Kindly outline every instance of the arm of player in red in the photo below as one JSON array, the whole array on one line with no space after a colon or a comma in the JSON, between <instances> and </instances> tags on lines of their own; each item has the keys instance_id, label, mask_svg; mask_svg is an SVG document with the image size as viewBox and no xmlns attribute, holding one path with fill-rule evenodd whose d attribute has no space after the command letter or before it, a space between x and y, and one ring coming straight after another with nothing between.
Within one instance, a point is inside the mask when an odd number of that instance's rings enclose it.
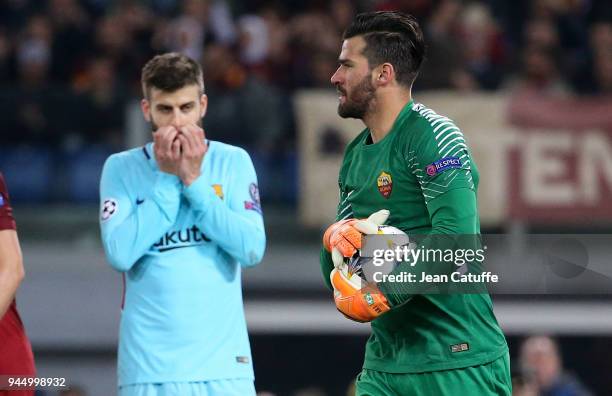
<instances>
[{"instance_id":1,"label":"arm of player in red","mask_svg":"<svg viewBox=\"0 0 612 396\"><path fill-rule=\"evenodd\" d=\"M23 259L17 234L15 221L13 216L7 189L2 174L0 174L0 319L2 318L13 301L16 291L24 276Z\"/></svg>"},{"instance_id":2,"label":"arm of player in red","mask_svg":"<svg viewBox=\"0 0 612 396\"><path fill-rule=\"evenodd\" d=\"M350 219L340 221L331 225L324 233L323 242L326 249L331 252L335 268L330 272L330 280L334 290L334 299L337 309L349 319L360 322L368 322L390 310L386 297L382 294L375 284L363 282L362 278L356 274L351 274L344 258L353 256L361 247L361 239L363 234L378 234L378 226L384 224L389 215L389 210L380 210L364 220Z\"/></svg>"}]
</instances>

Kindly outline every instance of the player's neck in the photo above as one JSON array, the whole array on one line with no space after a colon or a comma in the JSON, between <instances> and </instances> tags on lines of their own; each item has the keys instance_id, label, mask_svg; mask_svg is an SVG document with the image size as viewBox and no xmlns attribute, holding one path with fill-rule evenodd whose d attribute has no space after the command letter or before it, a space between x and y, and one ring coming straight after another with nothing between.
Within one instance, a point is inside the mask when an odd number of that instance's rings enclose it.
<instances>
[{"instance_id":1,"label":"player's neck","mask_svg":"<svg viewBox=\"0 0 612 396\"><path fill-rule=\"evenodd\" d=\"M376 102L373 110L366 115L363 120L366 126L369 128L373 143L375 143L383 139L391 130L400 112L411 99L411 93L409 92L406 94L394 94L382 95L376 99Z\"/></svg>"}]
</instances>

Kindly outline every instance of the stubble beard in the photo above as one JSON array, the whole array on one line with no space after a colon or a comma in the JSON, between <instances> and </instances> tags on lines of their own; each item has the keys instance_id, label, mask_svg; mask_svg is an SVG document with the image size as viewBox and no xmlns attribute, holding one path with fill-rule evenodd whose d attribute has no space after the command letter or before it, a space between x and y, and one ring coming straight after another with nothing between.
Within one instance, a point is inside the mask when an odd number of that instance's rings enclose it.
<instances>
[{"instance_id":1,"label":"stubble beard","mask_svg":"<svg viewBox=\"0 0 612 396\"><path fill-rule=\"evenodd\" d=\"M375 89L370 80L370 76L366 75L352 91L351 96L350 100L347 92L339 91L344 94L346 98L344 104L340 103L338 105L338 113L341 118L350 118L363 119L371 108L375 95Z\"/></svg>"}]
</instances>

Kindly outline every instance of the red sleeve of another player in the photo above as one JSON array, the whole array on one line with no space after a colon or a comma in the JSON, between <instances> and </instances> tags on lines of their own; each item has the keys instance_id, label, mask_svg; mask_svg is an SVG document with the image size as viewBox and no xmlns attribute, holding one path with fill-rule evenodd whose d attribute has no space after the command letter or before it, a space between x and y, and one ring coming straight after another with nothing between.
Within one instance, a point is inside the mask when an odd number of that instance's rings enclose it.
<instances>
[{"instance_id":1,"label":"red sleeve of another player","mask_svg":"<svg viewBox=\"0 0 612 396\"><path fill-rule=\"evenodd\" d=\"M7 188L3 176L0 172L0 230L11 229L16 230L16 224L13 217Z\"/></svg>"}]
</instances>

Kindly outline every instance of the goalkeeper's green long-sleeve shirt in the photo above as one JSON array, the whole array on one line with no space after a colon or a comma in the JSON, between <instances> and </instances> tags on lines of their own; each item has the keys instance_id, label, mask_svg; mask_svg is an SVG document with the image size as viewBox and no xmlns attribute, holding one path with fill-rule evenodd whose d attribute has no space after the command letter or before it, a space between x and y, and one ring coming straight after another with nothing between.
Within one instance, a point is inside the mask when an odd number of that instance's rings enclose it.
<instances>
[{"instance_id":1,"label":"goalkeeper's green long-sleeve shirt","mask_svg":"<svg viewBox=\"0 0 612 396\"><path fill-rule=\"evenodd\" d=\"M336 220L348 218L365 218L379 209L389 209L391 213L387 223L409 234L480 234L476 194L479 176L463 135L453 121L411 100L399 114L390 132L380 142L372 143L368 128L359 134L347 147L339 176L340 199ZM372 322L372 333L366 345L364 368L392 373L413 373L453 369L488 363L508 352L506 341L493 313L491 300L488 294L411 294L385 284L378 284L393 308ZM330 288L329 274L333 267L330 254L322 248L320 261L324 278Z\"/></svg>"}]
</instances>

